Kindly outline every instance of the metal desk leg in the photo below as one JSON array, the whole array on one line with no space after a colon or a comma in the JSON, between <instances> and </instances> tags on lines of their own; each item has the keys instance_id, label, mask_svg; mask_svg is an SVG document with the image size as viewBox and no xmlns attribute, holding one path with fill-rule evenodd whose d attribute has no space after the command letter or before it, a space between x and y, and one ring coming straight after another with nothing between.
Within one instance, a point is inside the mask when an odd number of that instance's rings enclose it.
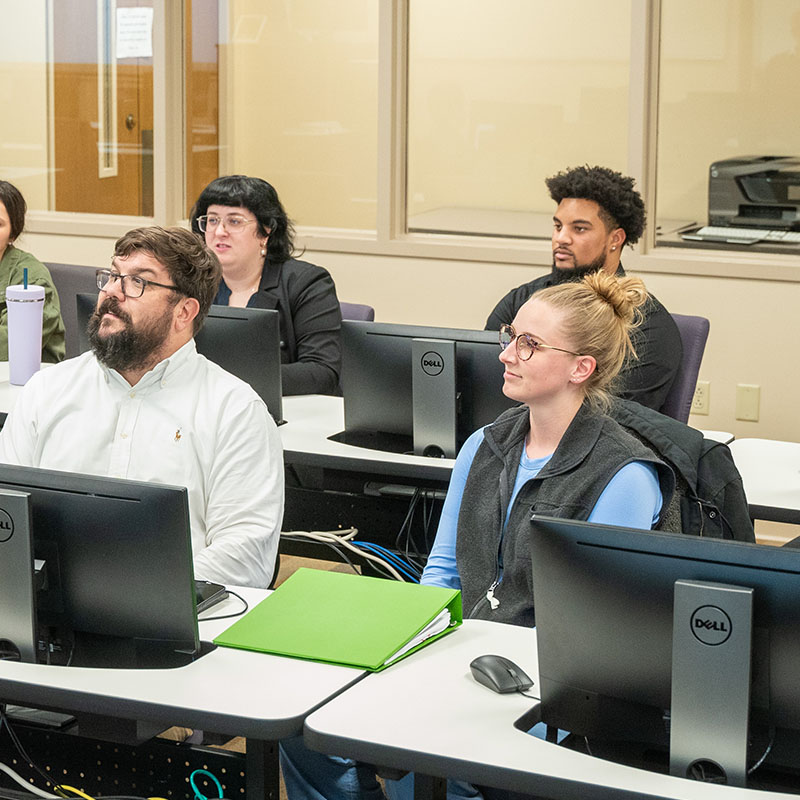
<instances>
[{"instance_id":1,"label":"metal desk leg","mask_svg":"<svg viewBox=\"0 0 800 800\"><path fill-rule=\"evenodd\" d=\"M414 800L446 800L447 792L447 782L446 778L425 775L418 773L414 773Z\"/></svg>"},{"instance_id":2,"label":"metal desk leg","mask_svg":"<svg viewBox=\"0 0 800 800\"><path fill-rule=\"evenodd\" d=\"M246 800L279 800L280 775L278 745L277 741L263 741L248 737L246 745Z\"/></svg>"}]
</instances>

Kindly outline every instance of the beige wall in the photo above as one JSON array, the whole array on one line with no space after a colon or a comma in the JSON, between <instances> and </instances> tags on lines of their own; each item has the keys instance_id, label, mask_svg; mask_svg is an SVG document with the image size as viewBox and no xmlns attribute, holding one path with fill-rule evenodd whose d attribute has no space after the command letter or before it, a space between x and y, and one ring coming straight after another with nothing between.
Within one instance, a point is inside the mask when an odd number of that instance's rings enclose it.
<instances>
[{"instance_id":1,"label":"beige wall","mask_svg":"<svg viewBox=\"0 0 800 800\"><path fill-rule=\"evenodd\" d=\"M415 0L411 5L411 69L409 93L409 214L443 206L549 211L543 178L566 166L589 161L627 171L627 102L631 0L604 3L582 0L572 11L582 22L569 28L569 49L549 33L564 24L560 4L505 0L490 5L463 0ZM263 176L275 184L290 214L302 226L374 229L377 221L378 4L371 0L279 2L231 0L222 48L222 170ZM712 161L739 154L800 154L800 127L796 123L800 92L800 11L797 0L671 0L663 3L657 191L656 217L704 221L707 213L707 172ZM8 22L0 35L0 76L4 113L0 114L0 177L17 182L32 209L48 209L48 125L46 3L42 0L0 0L0 18Z\"/></svg>"},{"instance_id":2,"label":"beige wall","mask_svg":"<svg viewBox=\"0 0 800 800\"><path fill-rule=\"evenodd\" d=\"M571 0L568 21L561 3L532 3L528 0L496 0L490 3L459 0L411 0L409 16L408 153L408 211L410 216L442 207L550 211L551 203L542 179L565 167L588 162L625 170L628 150L629 49L631 0Z\"/></svg>"},{"instance_id":3,"label":"beige wall","mask_svg":"<svg viewBox=\"0 0 800 800\"><path fill-rule=\"evenodd\" d=\"M711 413L707 416L692 416L691 423L697 427L729 431L740 437L760 437L800 441L800 413L796 397L800 396L800 377L794 352L798 336L797 309L800 309L800 284L782 282L650 274L642 275L648 286L671 311L709 317L711 332L699 378L711 381ZM547 271L541 268L474 262L307 252L304 257L329 268L334 276L340 299L374 305L378 321L481 328L496 301L508 290ZM761 385L761 407L759 423L735 420L735 388L737 383Z\"/></svg>"},{"instance_id":4,"label":"beige wall","mask_svg":"<svg viewBox=\"0 0 800 800\"><path fill-rule=\"evenodd\" d=\"M547 211L550 203L542 179L563 167L588 162L628 170L630 0L573 2L566 53L562 38L551 33L564 27L564 10L558 3L500 0L492 4L463 0L411 0L410 9L408 120L408 209L410 216L441 207ZM300 225L366 229L375 228L375 138L377 107L377 4L368 0L342 0L334 6L322 0L266 4L261 0L231 0L225 105L229 132L225 171L261 175L275 184L289 212ZM794 119L800 98L800 11L796 0L666 0L662 5L661 77L659 86L657 206L649 211L658 218L706 220L708 169L712 162L737 155L800 153L800 128Z\"/></svg>"},{"instance_id":5,"label":"beige wall","mask_svg":"<svg viewBox=\"0 0 800 800\"><path fill-rule=\"evenodd\" d=\"M711 382L711 413L707 416L693 416L690 421L695 427L728 431L739 437L758 437L800 441L800 416L797 399L800 394L800 372L797 367L796 344L798 337L797 311L800 307L800 283L686 276L649 273L642 276L650 289L671 311L705 316L711 320L711 331L699 377ZM490 309L506 291L545 272L544 268L425 258L410 258L309 251L303 257L328 268L334 277L340 299L373 305L379 321L473 328L482 328ZM27 234L18 243L44 260L105 266L113 249L113 239ZM760 421L754 423L735 420L735 388L738 383L761 385Z\"/></svg>"}]
</instances>

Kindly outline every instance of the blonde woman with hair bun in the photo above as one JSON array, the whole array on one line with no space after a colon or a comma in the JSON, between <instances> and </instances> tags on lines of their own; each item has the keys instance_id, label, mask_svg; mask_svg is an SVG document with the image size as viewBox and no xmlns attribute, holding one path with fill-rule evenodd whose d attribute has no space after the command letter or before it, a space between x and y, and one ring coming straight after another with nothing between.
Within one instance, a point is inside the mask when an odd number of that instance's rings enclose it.
<instances>
[{"instance_id":1,"label":"blonde woman with hair bun","mask_svg":"<svg viewBox=\"0 0 800 800\"><path fill-rule=\"evenodd\" d=\"M675 481L672 470L606 414L614 381L626 359L636 357L630 339L648 295L642 282L635 277L616 277L601 271L589 275L579 282L559 284L537 292L499 332L505 394L520 404L468 438L457 458L437 535L421 582L462 589L465 616L530 626L535 624L528 539L530 513L649 529L657 523L673 492Z\"/></svg>"},{"instance_id":2,"label":"blonde woman with hair bun","mask_svg":"<svg viewBox=\"0 0 800 800\"><path fill-rule=\"evenodd\" d=\"M531 513L646 529L661 521L661 511L669 506L676 485L673 470L608 415L610 396L621 367L635 356L630 334L640 322L648 295L640 279L597 271L576 282L566 282L537 291L499 331L505 394L520 403L467 439L456 460L436 537L421 583L461 589L465 618L477 618L530 627L535 625L529 534ZM290 800L311 796L306 787L312 786L316 796L339 800L348 797L375 800L381 796L371 766L348 759L336 759L306 750L300 738L281 742L282 760ZM499 789L485 795L480 788L461 781L447 780L447 800L478 800L506 796ZM384 787L388 800L412 800L415 776L411 772L399 780L385 780ZM539 723L529 733L544 737L544 725Z\"/></svg>"},{"instance_id":3,"label":"blonde woman with hair bun","mask_svg":"<svg viewBox=\"0 0 800 800\"><path fill-rule=\"evenodd\" d=\"M531 513L648 529L658 522L674 491L675 479L671 469L607 415L610 389L626 358L634 356L630 333L639 321L647 294L641 280L598 271L578 281L559 284L536 292L499 331L505 394L520 404L470 436L457 456L435 539L421 583L461 589L464 617L533 627L535 616L529 543ZM413 794L413 775L385 782L388 800L410 800ZM450 779L447 792L448 800L481 800L479 788ZM539 725L530 732L543 735Z\"/></svg>"}]
</instances>

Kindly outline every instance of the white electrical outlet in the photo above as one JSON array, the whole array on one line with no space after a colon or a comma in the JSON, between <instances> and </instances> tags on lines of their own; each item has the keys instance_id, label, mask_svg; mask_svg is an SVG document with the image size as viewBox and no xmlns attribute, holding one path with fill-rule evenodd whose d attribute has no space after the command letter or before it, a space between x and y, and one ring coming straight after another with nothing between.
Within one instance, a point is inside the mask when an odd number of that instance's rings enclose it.
<instances>
[{"instance_id":1,"label":"white electrical outlet","mask_svg":"<svg viewBox=\"0 0 800 800\"><path fill-rule=\"evenodd\" d=\"M710 405L710 382L706 381L698 381L697 383L690 410L692 414L705 415L709 415Z\"/></svg>"}]
</instances>

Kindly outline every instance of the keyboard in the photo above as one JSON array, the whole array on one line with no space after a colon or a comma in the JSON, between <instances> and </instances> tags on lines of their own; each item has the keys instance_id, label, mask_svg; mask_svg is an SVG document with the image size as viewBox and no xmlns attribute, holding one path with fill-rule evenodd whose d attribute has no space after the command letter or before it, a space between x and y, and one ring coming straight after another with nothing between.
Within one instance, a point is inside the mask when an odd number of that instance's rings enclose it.
<instances>
[{"instance_id":1,"label":"keyboard","mask_svg":"<svg viewBox=\"0 0 800 800\"><path fill-rule=\"evenodd\" d=\"M738 227L706 226L694 231L681 234L683 239L697 241L714 241L741 244L752 244L758 242L793 244L800 244L800 231L775 230Z\"/></svg>"}]
</instances>

